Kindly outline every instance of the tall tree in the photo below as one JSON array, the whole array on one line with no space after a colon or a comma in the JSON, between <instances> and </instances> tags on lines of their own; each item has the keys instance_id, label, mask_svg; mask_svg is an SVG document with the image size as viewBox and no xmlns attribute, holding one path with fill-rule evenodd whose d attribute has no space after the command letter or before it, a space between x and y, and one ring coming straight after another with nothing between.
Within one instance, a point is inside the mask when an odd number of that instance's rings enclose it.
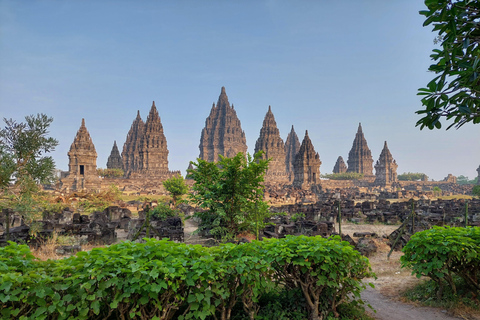
<instances>
[{"instance_id":1,"label":"tall tree","mask_svg":"<svg viewBox=\"0 0 480 320\"><path fill-rule=\"evenodd\" d=\"M264 188L263 183L269 160L261 160L262 152L258 152L252 157L249 153L247 157L242 153L238 153L234 158L228 158L221 156L217 163L209 162L197 158L198 163L191 162L195 169L188 169L189 177L195 181L190 196L191 201L207 211L195 214L202 220L198 230L209 230L212 235L221 238L233 238L243 231L254 228L259 224L252 223L254 219L259 219L263 222L262 214L266 206L263 197Z\"/></svg>"},{"instance_id":2,"label":"tall tree","mask_svg":"<svg viewBox=\"0 0 480 320\"><path fill-rule=\"evenodd\" d=\"M480 2L469 0L424 0L428 10L419 12L426 17L424 26L433 25L433 30L438 32L437 40L441 43L441 49L434 49L431 57L434 62L428 69L436 74L435 78L429 82L426 88L419 89L418 95L424 96L422 102L425 109L415 112L423 116L416 124L421 130L425 127L430 129L441 128L441 120L452 122L447 128L454 126L458 128L468 122L480 124L480 29L479 25L480 13Z\"/></svg>"},{"instance_id":3,"label":"tall tree","mask_svg":"<svg viewBox=\"0 0 480 320\"><path fill-rule=\"evenodd\" d=\"M48 117L44 114L39 114L25 117L25 122L18 123L12 119L4 119L6 126L0 130L0 190L12 200L11 204L15 210L19 211L27 222L32 221L35 211L35 204L34 195L38 190L38 184L49 183L53 181L55 165L52 157L46 156L43 154L53 151L58 144L57 140L48 136L48 129L54 118Z\"/></svg>"}]
</instances>

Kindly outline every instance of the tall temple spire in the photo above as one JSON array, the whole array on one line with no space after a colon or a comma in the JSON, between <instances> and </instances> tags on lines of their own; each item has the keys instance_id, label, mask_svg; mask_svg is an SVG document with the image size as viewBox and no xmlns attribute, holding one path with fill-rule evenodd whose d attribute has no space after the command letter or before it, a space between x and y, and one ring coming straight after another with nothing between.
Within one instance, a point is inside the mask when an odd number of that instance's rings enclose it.
<instances>
[{"instance_id":1,"label":"tall temple spire","mask_svg":"<svg viewBox=\"0 0 480 320\"><path fill-rule=\"evenodd\" d=\"M318 184L320 181L320 166L322 162L320 160L319 155L315 150L306 130L305 136L300 147L299 151L295 157L294 168L294 177L293 186L300 188L307 188L314 185Z\"/></svg>"},{"instance_id":2,"label":"tall temple spire","mask_svg":"<svg viewBox=\"0 0 480 320\"><path fill-rule=\"evenodd\" d=\"M259 137L256 142L254 153L256 153L262 150L265 151L261 158L266 159L270 159L269 166L265 178L265 182L287 182L288 178L285 165L285 148L283 140L281 139L279 130L277 127L275 119L270 106L265 116Z\"/></svg>"},{"instance_id":3,"label":"tall temple spire","mask_svg":"<svg viewBox=\"0 0 480 320\"><path fill-rule=\"evenodd\" d=\"M114 141L114 145L113 146L109 157L107 163L107 169L123 169L123 162L121 157L117 146L116 141Z\"/></svg>"},{"instance_id":4,"label":"tall temple spire","mask_svg":"<svg viewBox=\"0 0 480 320\"><path fill-rule=\"evenodd\" d=\"M216 106L213 106L205 122L205 126L202 131L199 148L200 152L199 158L211 162L215 162L219 160L219 154L228 157L232 157L241 152L245 154L247 149L245 134L241 127L241 124L233 107L229 103L224 86L223 86Z\"/></svg>"},{"instance_id":5,"label":"tall temple spire","mask_svg":"<svg viewBox=\"0 0 480 320\"><path fill-rule=\"evenodd\" d=\"M388 148L386 140L383 149L375 166L376 173L375 185L384 186L391 186L391 184L398 181L397 176L397 170L398 166L396 162L393 158Z\"/></svg>"},{"instance_id":6,"label":"tall temple spire","mask_svg":"<svg viewBox=\"0 0 480 320\"><path fill-rule=\"evenodd\" d=\"M294 129L294 128L293 124L290 132L287 137L285 144L285 161L286 169L287 173L292 173L293 171L293 165L295 158L295 157L298 152L300 148L300 143L297 135Z\"/></svg>"},{"instance_id":7,"label":"tall temple spire","mask_svg":"<svg viewBox=\"0 0 480 320\"><path fill-rule=\"evenodd\" d=\"M351 172L362 173L366 176L373 176L373 160L370 149L368 147L367 142L365 138L363 133L361 124L360 123L351 149L347 160L348 166L347 172Z\"/></svg>"}]
</instances>

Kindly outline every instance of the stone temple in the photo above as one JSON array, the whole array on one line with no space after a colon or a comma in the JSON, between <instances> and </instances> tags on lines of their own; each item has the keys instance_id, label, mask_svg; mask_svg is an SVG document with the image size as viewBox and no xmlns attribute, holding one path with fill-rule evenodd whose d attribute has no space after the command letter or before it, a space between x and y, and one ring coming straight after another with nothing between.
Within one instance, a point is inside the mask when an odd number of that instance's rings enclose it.
<instances>
[{"instance_id":1,"label":"stone temple","mask_svg":"<svg viewBox=\"0 0 480 320\"><path fill-rule=\"evenodd\" d=\"M295 159L295 157L297 154L300 148L300 143L297 135L294 129L294 128L293 124L290 132L287 137L285 144L285 160L286 170L288 174L292 174L294 170L293 167Z\"/></svg>"},{"instance_id":2,"label":"stone temple","mask_svg":"<svg viewBox=\"0 0 480 320\"><path fill-rule=\"evenodd\" d=\"M359 124L358 130L355 137L352 148L350 150L347 162L348 166L347 172L351 172L362 173L366 177L373 176L373 160L370 149L368 147L367 142L365 138L363 133L361 124Z\"/></svg>"},{"instance_id":3,"label":"stone temple","mask_svg":"<svg viewBox=\"0 0 480 320\"><path fill-rule=\"evenodd\" d=\"M480 164L476 171L478 172L478 175L477 184L480 185Z\"/></svg>"},{"instance_id":4,"label":"stone temple","mask_svg":"<svg viewBox=\"0 0 480 320\"><path fill-rule=\"evenodd\" d=\"M199 148L200 152L199 158L211 162L215 162L219 160L219 154L228 157L232 157L241 152L246 154L247 150L246 139L244 131L242 130L240 121L237 116L233 105L230 106L226 92L222 86L220 95L217 104L213 104L211 111L205 122L205 126L202 131Z\"/></svg>"},{"instance_id":5,"label":"stone temple","mask_svg":"<svg viewBox=\"0 0 480 320\"><path fill-rule=\"evenodd\" d=\"M393 158L388 148L386 140L383 149L378 160L375 165L376 175L375 173L376 178L374 184L378 186L384 186L382 187L390 186L398 181L397 176L397 170L398 166L396 162Z\"/></svg>"},{"instance_id":6,"label":"stone temple","mask_svg":"<svg viewBox=\"0 0 480 320\"><path fill-rule=\"evenodd\" d=\"M108 159L107 164L107 169L123 169L123 162L117 146L116 141L114 141L114 144L112 148L111 153Z\"/></svg>"},{"instance_id":7,"label":"stone temple","mask_svg":"<svg viewBox=\"0 0 480 320\"><path fill-rule=\"evenodd\" d=\"M83 118L81 124L68 153L69 163L69 170L67 176L61 180L61 188L65 189L67 192L74 191L82 191L92 189L99 189L101 181L97 173L97 164L96 166L97 153L95 147L88 131L85 125L85 121Z\"/></svg>"},{"instance_id":8,"label":"stone temple","mask_svg":"<svg viewBox=\"0 0 480 320\"><path fill-rule=\"evenodd\" d=\"M294 167L294 178L293 185L298 188L302 188L305 189L320 183L320 168L321 162L318 154L315 150L311 141L308 135L308 131L306 131L305 136L298 153L295 158Z\"/></svg>"},{"instance_id":9,"label":"stone temple","mask_svg":"<svg viewBox=\"0 0 480 320\"><path fill-rule=\"evenodd\" d=\"M122 154L124 165L125 176L129 178L133 177L154 178L168 177L173 173L169 171L168 164L168 151L166 138L164 134L162 123L154 102L153 103L145 124L137 111L137 116L132 125L127 135Z\"/></svg>"},{"instance_id":10,"label":"stone temple","mask_svg":"<svg viewBox=\"0 0 480 320\"><path fill-rule=\"evenodd\" d=\"M262 127L260 131L260 135L256 142L254 153L256 153L263 149L264 153L262 159L270 159L269 166L265 176L265 182L270 183L284 183L289 181L286 171L285 160L285 148L283 140L281 139L279 130L277 127L275 119L270 106L265 116Z\"/></svg>"},{"instance_id":11,"label":"stone temple","mask_svg":"<svg viewBox=\"0 0 480 320\"><path fill-rule=\"evenodd\" d=\"M333 169L333 173L343 173L347 172L347 167L343 159L343 157L339 156L337 159L336 163Z\"/></svg>"}]
</instances>

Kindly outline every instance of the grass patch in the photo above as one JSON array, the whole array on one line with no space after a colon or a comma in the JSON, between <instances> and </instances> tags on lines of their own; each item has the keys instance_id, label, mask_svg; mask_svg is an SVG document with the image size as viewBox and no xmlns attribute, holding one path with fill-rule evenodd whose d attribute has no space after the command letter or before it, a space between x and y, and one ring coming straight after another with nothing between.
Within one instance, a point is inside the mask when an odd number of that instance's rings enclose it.
<instances>
[{"instance_id":1,"label":"grass patch","mask_svg":"<svg viewBox=\"0 0 480 320\"><path fill-rule=\"evenodd\" d=\"M456 315L467 316L480 316L480 292L475 292L465 284L465 282L459 277L455 279L455 284L457 288L457 294L455 294L449 285L444 288L442 296L439 298L437 294L438 290L437 284L432 280L428 280L421 282L412 288L405 291L403 297L406 301L418 302L423 305L433 307L445 309Z\"/></svg>"}]
</instances>

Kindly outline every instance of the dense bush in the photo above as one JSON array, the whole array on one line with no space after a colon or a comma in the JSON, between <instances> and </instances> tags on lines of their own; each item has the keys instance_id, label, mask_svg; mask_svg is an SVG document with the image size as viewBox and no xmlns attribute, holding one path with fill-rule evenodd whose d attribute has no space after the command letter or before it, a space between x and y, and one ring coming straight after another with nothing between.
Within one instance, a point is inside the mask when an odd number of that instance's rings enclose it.
<instances>
[{"instance_id":1,"label":"dense bush","mask_svg":"<svg viewBox=\"0 0 480 320\"><path fill-rule=\"evenodd\" d=\"M371 275L367 259L361 256L346 243L335 239L328 240L320 237L289 237L261 242L257 241L240 245L228 244L211 248L175 243L165 240L146 239L144 243L123 242L109 247L93 249L62 260L45 262L34 259L27 246L12 243L8 246L0 249L0 314L6 319L231 319L233 310L238 310L250 319L261 318L272 304L261 304L268 294L283 289L301 292L311 319L317 319L330 313L336 314L338 306L357 299L364 286L360 279ZM297 317L301 309L288 314Z\"/></svg>"},{"instance_id":2,"label":"dense bush","mask_svg":"<svg viewBox=\"0 0 480 320\"><path fill-rule=\"evenodd\" d=\"M407 245L403 248L404 256L401 257L402 267L408 267L412 268L412 274L416 274L417 277L426 276L435 281L438 287L438 296L441 297L444 286L450 286L455 294L456 291L455 276L462 278L471 290L480 292L480 227L469 227L465 228L455 227L434 227L431 229L420 232L413 235Z\"/></svg>"}]
</instances>

